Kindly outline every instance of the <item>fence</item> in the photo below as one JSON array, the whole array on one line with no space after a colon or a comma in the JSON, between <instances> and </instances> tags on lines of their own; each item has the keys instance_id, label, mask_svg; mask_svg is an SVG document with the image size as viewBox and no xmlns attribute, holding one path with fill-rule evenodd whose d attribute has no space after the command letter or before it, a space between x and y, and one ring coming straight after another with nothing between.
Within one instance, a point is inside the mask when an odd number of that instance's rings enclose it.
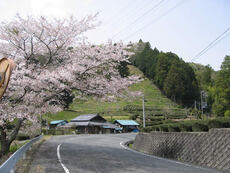
<instances>
[{"instance_id":1,"label":"fence","mask_svg":"<svg viewBox=\"0 0 230 173\"><path fill-rule=\"evenodd\" d=\"M0 166L0 173L14 173L14 169L15 165L17 162L21 157L25 158L25 154L27 150L31 147L31 145L40 139L41 139L42 136L39 136L33 139L29 142L24 145L19 149L6 161Z\"/></svg>"}]
</instances>

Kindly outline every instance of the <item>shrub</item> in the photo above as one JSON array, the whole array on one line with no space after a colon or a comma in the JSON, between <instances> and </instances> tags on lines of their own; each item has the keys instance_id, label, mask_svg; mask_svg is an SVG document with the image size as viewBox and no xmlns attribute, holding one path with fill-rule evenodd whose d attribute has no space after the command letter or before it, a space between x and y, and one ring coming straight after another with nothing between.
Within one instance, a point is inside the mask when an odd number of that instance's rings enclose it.
<instances>
[{"instance_id":1,"label":"shrub","mask_svg":"<svg viewBox=\"0 0 230 173\"><path fill-rule=\"evenodd\" d=\"M139 114L135 113L131 115L130 114L130 119L135 120L137 119L138 115Z\"/></svg>"},{"instance_id":2,"label":"shrub","mask_svg":"<svg viewBox=\"0 0 230 173\"><path fill-rule=\"evenodd\" d=\"M180 123L179 124L179 128L181 132L192 132L192 123L188 122L182 122Z\"/></svg>"},{"instance_id":3,"label":"shrub","mask_svg":"<svg viewBox=\"0 0 230 173\"><path fill-rule=\"evenodd\" d=\"M125 111L129 112L142 111L142 106L136 105L127 105L122 109Z\"/></svg>"},{"instance_id":4,"label":"shrub","mask_svg":"<svg viewBox=\"0 0 230 173\"><path fill-rule=\"evenodd\" d=\"M169 130L168 129L168 125L167 124L163 124L159 126L159 130L164 132L168 132Z\"/></svg>"},{"instance_id":5,"label":"shrub","mask_svg":"<svg viewBox=\"0 0 230 173\"><path fill-rule=\"evenodd\" d=\"M199 132L208 131L209 130L208 127L205 122L194 122L192 125L192 131L195 132Z\"/></svg>"},{"instance_id":6,"label":"shrub","mask_svg":"<svg viewBox=\"0 0 230 173\"><path fill-rule=\"evenodd\" d=\"M230 128L230 118L218 118L218 120L222 125L223 128Z\"/></svg>"},{"instance_id":7,"label":"shrub","mask_svg":"<svg viewBox=\"0 0 230 173\"><path fill-rule=\"evenodd\" d=\"M209 120L207 126L208 124L208 127L209 129L214 128L223 128L223 125L220 120L216 119L212 119L214 120Z\"/></svg>"},{"instance_id":8,"label":"shrub","mask_svg":"<svg viewBox=\"0 0 230 173\"><path fill-rule=\"evenodd\" d=\"M16 138L17 140L21 141L22 140L26 140L30 139L30 136L26 134L20 133L19 133Z\"/></svg>"},{"instance_id":9,"label":"shrub","mask_svg":"<svg viewBox=\"0 0 230 173\"><path fill-rule=\"evenodd\" d=\"M164 117L162 116L153 116L149 118L152 120L150 121L160 121L164 120Z\"/></svg>"},{"instance_id":10,"label":"shrub","mask_svg":"<svg viewBox=\"0 0 230 173\"><path fill-rule=\"evenodd\" d=\"M227 110L226 112L225 110L224 117L230 117L230 110Z\"/></svg>"},{"instance_id":11,"label":"shrub","mask_svg":"<svg viewBox=\"0 0 230 173\"><path fill-rule=\"evenodd\" d=\"M151 132L152 128L153 127L146 127L141 130L144 132Z\"/></svg>"},{"instance_id":12,"label":"shrub","mask_svg":"<svg viewBox=\"0 0 230 173\"><path fill-rule=\"evenodd\" d=\"M176 124L172 124L168 125L168 131L171 132L180 132L179 124L177 122Z\"/></svg>"},{"instance_id":13,"label":"shrub","mask_svg":"<svg viewBox=\"0 0 230 173\"><path fill-rule=\"evenodd\" d=\"M177 122L170 120L163 120L164 125L165 124L168 124L177 123Z\"/></svg>"},{"instance_id":14,"label":"shrub","mask_svg":"<svg viewBox=\"0 0 230 173\"><path fill-rule=\"evenodd\" d=\"M160 131L160 130L159 126L153 126L152 129L152 131Z\"/></svg>"}]
</instances>

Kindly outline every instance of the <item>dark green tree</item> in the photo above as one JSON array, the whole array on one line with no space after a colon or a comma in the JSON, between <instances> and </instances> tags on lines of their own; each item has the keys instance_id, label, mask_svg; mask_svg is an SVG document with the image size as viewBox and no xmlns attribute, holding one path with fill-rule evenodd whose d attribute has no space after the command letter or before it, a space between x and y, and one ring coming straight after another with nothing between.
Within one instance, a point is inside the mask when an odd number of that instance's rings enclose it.
<instances>
[{"instance_id":1,"label":"dark green tree","mask_svg":"<svg viewBox=\"0 0 230 173\"><path fill-rule=\"evenodd\" d=\"M172 64L165 80L163 89L166 95L167 95L170 99L173 95L178 103L188 106L191 106L194 100L195 99L199 98L199 92L198 85L196 80L195 75L192 69L188 64L181 60L177 60L175 59L172 63Z\"/></svg>"},{"instance_id":2,"label":"dark green tree","mask_svg":"<svg viewBox=\"0 0 230 173\"><path fill-rule=\"evenodd\" d=\"M121 76L121 77L125 77L129 76L129 73L128 62L123 61L119 63L121 64L118 65L118 70Z\"/></svg>"},{"instance_id":3,"label":"dark green tree","mask_svg":"<svg viewBox=\"0 0 230 173\"><path fill-rule=\"evenodd\" d=\"M221 70L217 73L217 75L214 88L215 87L213 95L214 99L213 108L213 112L218 116L224 116L225 112L229 111L230 109L230 56L225 56L224 62L223 62L221 66Z\"/></svg>"}]
</instances>

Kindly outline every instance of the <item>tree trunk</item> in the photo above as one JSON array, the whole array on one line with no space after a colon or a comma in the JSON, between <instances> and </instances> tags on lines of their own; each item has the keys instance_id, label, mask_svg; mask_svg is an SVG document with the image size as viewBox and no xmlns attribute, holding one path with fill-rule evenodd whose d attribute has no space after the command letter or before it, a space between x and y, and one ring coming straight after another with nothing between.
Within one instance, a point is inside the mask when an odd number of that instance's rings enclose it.
<instances>
[{"instance_id":1,"label":"tree trunk","mask_svg":"<svg viewBox=\"0 0 230 173\"><path fill-rule=\"evenodd\" d=\"M0 155L1 157L9 152L10 144L9 146L9 141L7 140L7 136L6 132L3 127L0 127L1 135L1 146Z\"/></svg>"},{"instance_id":2,"label":"tree trunk","mask_svg":"<svg viewBox=\"0 0 230 173\"><path fill-rule=\"evenodd\" d=\"M18 119L16 123L15 127L12 133L7 135L6 130L7 129L3 127L5 126L0 126L1 140L1 145L0 156L6 155L9 152L11 143L15 140L19 130L22 124L23 120L24 119Z\"/></svg>"},{"instance_id":3,"label":"tree trunk","mask_svg":"<svg viewBox=\"0 0 230 173\"><path fill-rule=\"evenodd\" d=\"M0 156L6 155L9 151L10 149L10 144L8 140L2 140L1 143L1 147Z\"/></svg>"}]
</instances>

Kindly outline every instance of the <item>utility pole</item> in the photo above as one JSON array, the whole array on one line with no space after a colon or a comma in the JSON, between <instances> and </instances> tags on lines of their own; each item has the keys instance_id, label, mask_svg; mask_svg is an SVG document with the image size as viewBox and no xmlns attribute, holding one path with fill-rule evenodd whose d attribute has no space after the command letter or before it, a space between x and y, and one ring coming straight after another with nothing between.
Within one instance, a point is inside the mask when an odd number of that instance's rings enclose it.
<instances>
[{"instance_id":1,"label":"utility pole","mask_svg":"<svg viewBox=\"0 0 230 173\"><path fill-rule=\"evenodd\" d=\"M143 128L145 128L145 108L144 101L145 103L144 94L143 96L143 106L142 104L143 108Z\"/></svg>"},{"instance_id":2,"label":"utility pole","mask_svg":"<svg viewBox=\"0 0 230 173\"><path fill-rule=\"evenodd\" d=\"M40 115L41 126L40 129L40 133L42 136L42 115Z\"/></svg>"},{"instance_id":3,"label":"utility pole","mask_svg":"<svg viewBox=\"0 0 230 173\"><path fill-rule=\"evenodd\" d=\"M196 112L197 107L196 106L196 101L195 99L194 106Z\"/></svg>"},{"instance_id":4,"label":"utility pole","mask_svg":"<svg viewBox=\"0 0 230 173\"><path fill-rule=\"evenodd\" d=\"M202 99L203 95L203 91L201 91L201 104L202 116L203 114L203 100Z\"/></svg>"}]
</instances>

